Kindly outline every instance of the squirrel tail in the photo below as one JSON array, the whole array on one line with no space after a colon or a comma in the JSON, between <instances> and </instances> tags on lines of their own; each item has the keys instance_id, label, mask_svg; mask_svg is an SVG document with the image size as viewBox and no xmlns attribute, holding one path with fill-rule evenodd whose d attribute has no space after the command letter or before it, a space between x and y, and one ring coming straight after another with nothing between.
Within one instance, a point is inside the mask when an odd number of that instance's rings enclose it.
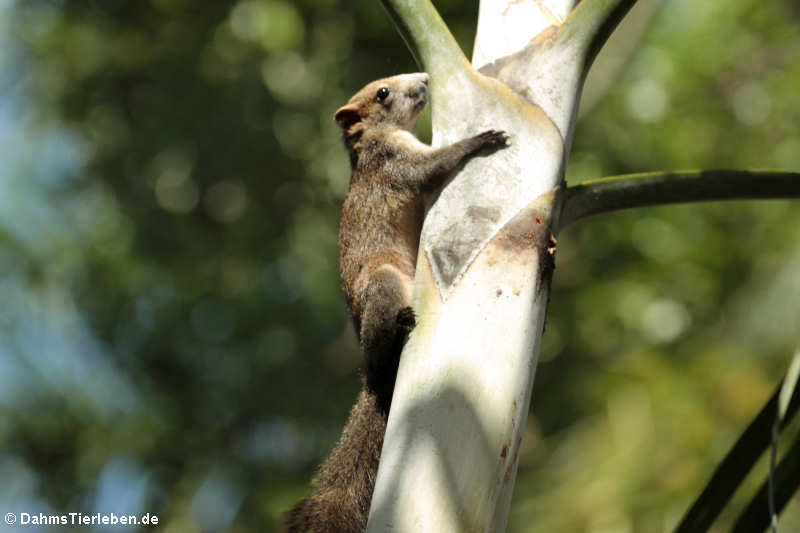
<instances>
[{"instance_id":1,"label":"squirrel tail","mask_svg":"<svg viewBox=\"0 0 800 533\"><path fill-rule=\"evenodd\" d=\"M285 515L283 531L287 533L361 533L365 531L383 440L388 412L382 409L376 394L363 387L350 415L340 440L320 468L312 483L317 488L312 495L302 500Z\"/></svg>"}]
</instances>

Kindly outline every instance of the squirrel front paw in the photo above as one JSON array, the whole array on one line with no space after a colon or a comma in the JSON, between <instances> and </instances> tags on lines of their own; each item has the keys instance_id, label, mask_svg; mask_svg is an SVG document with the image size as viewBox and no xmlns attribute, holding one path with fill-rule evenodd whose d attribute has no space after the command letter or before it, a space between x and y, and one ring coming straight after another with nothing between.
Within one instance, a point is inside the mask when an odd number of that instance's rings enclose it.
<instances>
[{"instance_id":1,"label":"squirrel front paw","mask_svg":"<svg viewBox=\"0 0 800 533\"><path fill-rule=\"evenodd\" d=\"M480 140L483 147L500 148L508 146L508 141L509 137L504 131L498 130L488 130L476 136Z\"/></svg>"}]
</instances>

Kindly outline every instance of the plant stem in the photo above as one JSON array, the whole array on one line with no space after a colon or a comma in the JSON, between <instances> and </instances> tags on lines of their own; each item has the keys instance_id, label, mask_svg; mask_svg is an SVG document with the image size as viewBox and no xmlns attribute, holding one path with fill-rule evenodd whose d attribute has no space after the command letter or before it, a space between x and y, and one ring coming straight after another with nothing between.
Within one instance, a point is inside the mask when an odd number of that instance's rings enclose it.
<instances>
[{"instance_id":1,"label":"plant stem","mask_svg":"<svg viewBox=\"0 0 800 533\"><path fill-rule=\"evenodd\" d=\"M577 220L592 215L624 209L680 203L722 200L800 198L800 173L777 171L708 170L701 171L651 172L617 176L588 181L567 189L559 226L564 227Z\"/></svg>"},{"instance_id":2,"label":"plant stem","mask_svg":"<svg viewBox=\"0 0 800 533\"><path fill-rule=\"evenodd\" d=\"M559 32L557 42L579 43L584 60L583 70L585 74L597 54L603 46L621 20L638 0L582 0L573 10Z\"/></svg>"},{"instance_id":3,"label":"plant stem","mask_svg":"<svg viewBox=\"0 0 800 533\"><path fill-rule=\"evenodd\" d=\"M381 0L382 5L390 16L421 68L435 77L450 69L454 62L465 66L470 65L460 47L430 0Z\"/></svg>"}]
</instances>

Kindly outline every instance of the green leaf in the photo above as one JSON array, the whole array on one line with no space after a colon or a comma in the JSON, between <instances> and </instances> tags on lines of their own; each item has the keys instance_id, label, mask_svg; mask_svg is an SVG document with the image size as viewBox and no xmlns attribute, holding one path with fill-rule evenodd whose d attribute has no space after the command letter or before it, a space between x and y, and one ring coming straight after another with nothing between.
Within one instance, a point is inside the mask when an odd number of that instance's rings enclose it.
<instances>
[{"instance_id":1,"label":"green leaf","mask_svg":"<svg viewBox=\"0 0 800 533\"><path fill-rule=\"evenodd\" d=\"M795 352L791 362L779 394L778 411L778 422L782 421L787 412L788 406L795 390L800 376L800 345Z\"/></svg>"}]
</instances>

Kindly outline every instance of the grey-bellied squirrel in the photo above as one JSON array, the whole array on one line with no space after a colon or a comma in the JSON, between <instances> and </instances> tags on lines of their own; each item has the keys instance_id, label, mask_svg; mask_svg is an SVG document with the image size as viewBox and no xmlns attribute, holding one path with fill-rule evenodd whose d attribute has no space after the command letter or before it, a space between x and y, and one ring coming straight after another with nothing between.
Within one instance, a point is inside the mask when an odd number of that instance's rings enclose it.
<instances>
[{"instance_id":1,"label":"grey-bellied squirrel","mask_svg":"<svg viewBox=\"0 0 800 533\"><path fill-rule=\"evenodd\" d=\"M343 132L344 142L349 152L352 172L349 191L344 201L339 236L341 277L346 300L364 355L364 384L339 441L312 481L316 490L287 513L284 528L290 533L357 533L365 530L402 345L416 322L411 303L413 281L426 198L439 190L448 176L465 160L485 148L494 149L506 146L508 137L504 132L491 130L440 148L434 148L419 141L410 131L427 102L429 76L424 73L398 75L372 82L355 94L333 117Z\"/></svg>"}]
</instances>

